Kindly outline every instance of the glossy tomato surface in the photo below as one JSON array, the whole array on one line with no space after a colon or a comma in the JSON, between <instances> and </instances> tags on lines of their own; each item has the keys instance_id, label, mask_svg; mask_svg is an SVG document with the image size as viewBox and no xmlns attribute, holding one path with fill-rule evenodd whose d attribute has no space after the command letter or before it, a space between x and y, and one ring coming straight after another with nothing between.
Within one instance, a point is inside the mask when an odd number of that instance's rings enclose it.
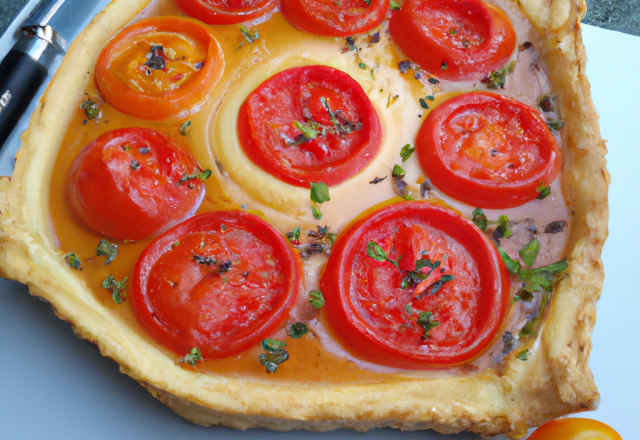
<instances>
[{"instance_id":1,"label":"glossy tomato surface","mask_svg":"<svg viewBox=\"0 0 640 440\"><path fill-rule=\"evenodd\" d=\"M326 300L325 311L331 328L356 355L373 362L399 368L420 369L456 366L470 362L479 356L491 345L503 324L510 298L509 277L495 247L481 231L468 220L453 211L425 202L404 202L387 206L360 220L340 235L330 257L320 284ZM389 259L372 258L372 243L379 246ZM433 328L422 326L429 316Z\"/></svg>"},{"instance_id":2,"label":"glossy tomato surface","mask_svg":"<svg viewBox=\"0 0 640 440\"><path fill-rule=\"evenodd\" d=\"M148 120L160 120L172 117L183 117L197 111L221 75L224 67L224 56L219 44L202 23L192 19L177 17L157 17L140 21L126 28L113 38L100 54L95 69L95 82L107 101L123 113Z\"/></svg>"},{"instance_id":3,"label":"glossy tomato surface","mask_svg":"<svg viewBox=\"0 0 640 440\"><path fill-rule=\"evenodd\" d=\"M310 182L322 181L328 185L335 185L358 173L373 159L379 150L382 136L379 118L368 97L360 85L345 73L327 66L312 65L293 68L279 73L264 82L250 94L240 108L237 125L237 130L240 144L249 159L264 170L281 180L290 184L308 188ZM295 124L297 122L312 128L316 133L315 139L307 138Z\"/></svg>"},{"instance_id":4,"label":"glossy tomato surface","mask_svg":"<svg viewBox=\"0 0 640 440\"><path fill-rule=\"evenodd\" d=\"M420 129L416 139L416 150L421 165L433 184L447 194L469 205L485 208L507 208L521 205L539 196L538 188L541 182L549 186L559 173L562 161L561 151L540 113L514 99L491 93L474 92L459 95L441 104L430 113Z\"/></svg>"},{"instance_id":5,"label":"glossy tomato surface","mask_svg":"<svg viewBox=\"0 0 640 440\"><path fill-rule=\"evenodd\" d=\"M158 131L141 128L124 128L103 134L83 149L72 164L66 180L66 197L69 208L77 220L90 230L117 240L141 240L157 234L194 213L201 204L205 191L204 182L197 178L178 183L184 176L197 176L203 171L192 156L173 141Z\"/></svg>"},{"instance_id":6,"label":"glossy tomato surface","mask_svg":"<svg viewBox=\"0 0 640 440\"><path fill-rule=\"evenodd\" d=\"M423 69L440 78L454 81L483 79L491 72L499 69L509 60L516 47L516 36L514 27L505 13L497 7L481 0L407 0L399 11L394 11L389 23L389 31L392 38L409 58L420 65Z\"/></svg>"},{"instance_id":7,"label":"glossy tomato surface","mask_svg":"<svg viewBox=\"0 0 640 440\"><path fill-rule=\"evenodd\" d=\"M185 355L197 346L205 359L217 359L234 355L258 344L281 324L293 305L302 283L301 265L290 244L283 234L255 215L242 211L208 212L197 216L178 225L153 241L141 254L135 269L131 302L134 313L139 322L156 341L179 355Z\"/></svg>"},{"instance_id":8,"label":"glossy tomato surface","mask_svg":"<svg viewBox=\"0 0 640 440\"><path fill-rule=\"evenodd\" d=\"M176 0L177 5L188 15L209 24L218 25L239 23L257 18L274 9L277 4L277 0Z\"/></svg>"},{"instance_id":9,"label":"glossy tomato surface","mask_svg":"<svg viewBox=\"0 0 640 440\"><path fill-rule=\"evenodd\" d=\"M538 428L532 435L527 438L530 440L623 440L617 432L607 425L601 422L594 420L582 418L565 418L551 421Z\"/></svg>"},{"instance_id":10,"label":"glossy tomato surface","mask_svg":"<svg viewBox=\"0 0 640 440\"><path fill-rule=\"evenodd\" d=\"M322 36L345 37L366 32L376 27L382 22L389 7L390 0L371 0L369 4L362 0L281 0L282 11L288 21L295 27L306 32Z\"/></svg>"}]
</instances>

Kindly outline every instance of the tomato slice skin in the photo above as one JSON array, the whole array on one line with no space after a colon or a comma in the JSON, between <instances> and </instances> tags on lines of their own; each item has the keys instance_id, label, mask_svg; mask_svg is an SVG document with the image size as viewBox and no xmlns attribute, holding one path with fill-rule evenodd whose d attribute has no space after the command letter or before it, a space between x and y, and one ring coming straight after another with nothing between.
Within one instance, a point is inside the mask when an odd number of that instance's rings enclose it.
<instances>
[{"instance_id":1,"label":"tomato slice skin","mask_svg":"<svg viewBox=\"0 0 640 440\"><path fill-rule=\"evenodd\" d=\"M389 7L390 0L371 0L370 5L366 4L364 0L341 0L338 6L334 0L281 0L282 11L288 21L295 27L306 32L322 36L339 37L345 37L366 32L376 27L382 22Z\"/></svg>"},{"instance_id":2,"label":"tomato slice skin","mask_svg":"<svg viewBox=\"0 0 640 440\"><path fill-rule=\"evenodd\" d=\"M277 4L277 0L176 0L177 5L188 15L209 24L218 25L233 24L255 19L274 9Z\"/></svg>"},{"instance_id":3,"label":"tomato slice skin","mask_svg":"<svg viewBox=\"0 0 640 440\"><path fill-rule=\"evenodd\" d=\"M516 207L534 199L539 195L537 189L541 181L548 185L557 177L562 165L562 153L540 113L517 100L500 95L483 92L474 92L459 95L439 105L428 116L419 131L416 140L416 150L421 165L433 184L447 194L469 205L494 209Z\"/></svg>"},{"instance_id":4,"label":"tomato slice skin","mask_svg":"<svg viewBox=\"0 0 640 440\"><path fill-rule=\"evenodd\" d=\"M450 210L425 202L403 202L387 206L360 220L341 233L333 249L321 281L321 287L326 300L325 309L330 326L356 355L373 362L402 369L425 369L457 366L469 363L480 355L492 344L503 325L509 305L509 277L495 247L480 230L468 220ZM392 259L398 260L403 274L413 270L417 259L428 257L433 262L440 261L442 265L424 282L431 285L445 275L453 274L454 278L433 294L421 287L403 289L400 284L402 275L392 263L372 259L366 252L370 240L380 245ZM418 312L431 312L440 325L430 330L430 336L422 340L424 329L416 323ZM411 304L411 315L405 308L405 304ZM429 249L421 248L430 242Z\"/></svg>"},{"instance_id":5,"label":"tomato slice skin","mask_svg":"<svg viewBox=\"0 0 640 440\"><path fill-rule=\"evenodd\" d=\"M380 149L382 134L379 118L368 97L360 85L345 73L327 66L313 65L288 69L268 79L252 92L242 105L238 116L237 131L241 147L252 162L279 179L292 185L308 188L310 182L322 181L331 187L357 174L374 158ZM328 133L296 146L286 144L302 134L294 125L294 121L307 124L311 119L329 130L334 128L329 114L322 102L323 97L334 113L346 119L339 119L341 124L346 120L359 124L358 129L346 134Z\"/></svg>"},{"instance_id":6,"label":"tomato slice skin","mask_svg":"<svg viewBox=\"0 0 640 440\"><path fill-rule=\"evenodd\" d=\"M178 181L185 175L199 175L203 170L188 152L166 136L153 130L142 128L124 128L105 133L85 147L76 158L69 171L66 183L66 197L68 206L76 219L90 230L117 240L142 240L159 233L176 223L194 214L202 202L205 191L204 181L193 179L178 185Z\"/></svg>"},{"instance_id":7,"label":"tomato slice skin","mask_svg":"<svg viewBox=\"0 0 640 440\"><path fill-rule=\"evenodd\" d=\"M601 422L595 420L583 418L567 418L550 421L544 424L528 437L529 440L622 440L621 436L609 426Z\"/></svg>"},{"instance_id":8,"label":"tomato slice skin","mask_svg":"<svg viewBox=\"0 0 640 440\"><path fill-rule=\"evenodd\" d=\"M241 211L220 211L201 214L179 224L150 243L141 255L136 265L130 299L134 314L144 329L160 344L180 355L190 352L193 347L198 347L205 359L218 359L236 355L256 345L275 330L288 315L302 286L302 266L290 244L283 234L255 215ZM208 264L196 262L195 255L216 261Z\"/></svg>"},{"instance_id":9,"label":"tomato slice skin","mask_svg":"<svg viewBox=\"0 0 640 440\"><path fill-rule=\"evenodd\" d=\"M394 11L389 23L389 31L392 38L412 61L416 62L426 71L442 79L455 81L484 79L490 72L500 69L509 59L516 48L516 36L514 27L505 13L497 7L479 0L407 0L399 11Z\"/></svg>"},{"instance_id":10,"label":"tomato slice skin","mask_svg":"<svg viewBox=\"0 0 640 440\"><path fill-rule=\"evenodd\" d=\"M178 17L157 17L140 21L124 29L112 39L100 54L95 69L94 76L97 87L109 103L125 114L143 119L152 121L183 117L198 111L201 106L222 74L224 67L224 55L217 41L205 26L197 20ZM163 51L157 57L163 59L153 68L148 66L153 51L151 43L157 44L159 38L171 45L175 45L179 51L163 46ZM169 54L172 49L177 53L172 58Z\"/></svg>"}]
</instances>

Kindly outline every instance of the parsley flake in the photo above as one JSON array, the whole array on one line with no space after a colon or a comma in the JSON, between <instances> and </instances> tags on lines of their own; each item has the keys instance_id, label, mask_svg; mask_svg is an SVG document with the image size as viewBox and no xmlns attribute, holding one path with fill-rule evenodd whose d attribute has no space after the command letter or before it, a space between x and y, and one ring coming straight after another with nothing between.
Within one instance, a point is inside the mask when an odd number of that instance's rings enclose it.
<instances>
[{"instance_id":1,"label":"parsley flake","mask_svg":"<svg viewBox=\"0 0 640 440\"><path fill-rule=\"evenodd\" d=\"M501 69L490 73L487 77L481 81L490 89L504 88L506 80L506 76L510 74L514 71L515 67L515 61L512 60L508 63Z\"/></svg>"},{"instance_id":2,"label":"parsley flake","mask_svg":"<svg viewBox=\"0 0 640 440\"><path fill-rule=\"evenodd\" d=\"M403 163L407 161L411 156L415 150L415 148L411 148L410 144L405 144L407 145L404 145L400 153L401 158Z\"/></svg>"},{"instance_id":3,"label":"parsley flake","mask_svg":"<svg viewBox=\"0 0 640 440\"><path fill-rule=\"evenodd\" d=\"M123 298L126 298L126 290L128 287L127 281L129 277L125 277L122 281L116 281L113 276L114 275L109 275L101 284L102 288L106 289L112 292L113 299L116 304L120 304L123 302Z\"/></svg>"},{"instance_id":4,"label":"parsley flake","mask_svg":"<svg viewBox=\"0 0 640 440\"><path fill-rule=\"evenodd\" d=\"M133 171L136 171L139 167L140 166L139 162L136 161L138 160L132 160L130 165L130 169Z\"/></svg>"},{"instance_id":5,"label":"parsley flake","mask_svg":"<svg viewBox=\"0 0 640 440\"><path fill-rule=\"evenodd\" d=\"M195 366L197 361L202 361L203 359L202 355L200 351L197 347L194 347L189 354L188 354L183 358L180 361L180 363L186 363L192 366Z\"/></svg>"},{"instance_id":6,"label":"parsley flake","mask_svg":"<svg viewBox=\"0 0 640 440\"><path fill-rule=\"evenodd\" d=\"M309 302L314 308L318 310L322 308L325 304L325 300L321 291L319 290L313 290L309 292Z\"/></svg>"},{"instance_id":7,"label":"parsley flake","mask_svg":"<svg viewBox=\"0 0 640 440\"><path fill-rule=\"evenodd\" d=\"M524 349L526 350L522 350L516 357L518 360L523 361L527 361L529 353L530 353L528 349Z\"/></svg>"},{"instance_id":8,"label":"parsley flake","mask_svg":"<svg viewBox=\"0 0 640 440\"><path fill-rule=\"evenodd\" d=\"M291 338L297 339L301 338L303 336L308 333L308 327L303 323L298 322L292 325L291 326L288 333Z\"/></svg>"},{"instance_id":9,"label":"parsley flake","mask_svg":"<svg viewBox=\"0 0 640 440\"><path fill-rule=\"evenodd\" d=\"M105 266L109 264L115 259L118 254L118 246L103 239L99 243L97 247L96 254L98 256L106 256L107 258L105 262Z\"/></svg>"},{"instance_id":10,"label":"parsley flake","mask_svg":"<svg viewBox=\"0 0 640 440\"><path fill-rule=\"evenodd\" d=\"M187 121L180 127L179 131L182 136L187 136L189 133L191 129L191 121Z\"/></svg>"},{"instance_id":11,"label":"parsley flake","mask_svg":"<svg viewBox=\"0 0 640 440\"><path fill-rule=\"evenodd\" d=\"M260 362L266 369L267 373L275 373L279 365L283 363L289 359L289 355L286 349L285 350L286 343L282 341L270 339L264 339L261 344L261 347L268 352L267 354L261 353L259 356Z\"/></svg>"},{"instance_id":12,"label":"parsley flake","mask_svg":"<svg viewBox=\"0 0 640 440\"><path fill-rule=\"evenodd\" d=\"M210 177L212 173L210 169L207 169L198 174L193 174L189 175L185 172L181 178L177 183L176 186L178 186L182 183L187 182L191 180L198 179L204 182L205 181Z\"/></svg>"},{"instance_id":13,"label":"parsley flake","mask_svg":"<svg viewBox=\"0 0 640 440\"><path fill-rule=\"evenodd\" d=\"M99 108L98 104L91 99L89 94L85 93L85 98L80 108L85 111L85 116L89 119L96 119L99 115Z\"/></svg>"},{"instance_id":14,"label":"parsley flake","mask_svg":"<svg viewBox=\"0 0 640 440\"><path fill-rule=\"evenodd\" d=\"M418 326L419 325L424 329L424 333L421 337L422 340L426 340L430 335L430 331L441 324L438 321L432 320L433 315L432 311L420 312L417 322Z\"/></svg>"},{"instance_id":15,"label":"parsley flake","mask_svg":"<svg viewBox=\"0 0 640 440\"><path fill-rule=\"evenodd\" d=\"M488 220L486 216L481 208L475 208L472 214L472 222L480 229L484 232L486 232L488 227Z\"/></svg>"},{"instance_id":16,"label":"parsley flake","mask_svg":"<svg viewBox=\"0 0 640 440\"><path fill-rule=\"evenodd\" d=\"M71 268L78 270L82 270L81 263L80 259L78 258L76 254L71 252L71 253L66 254L64 258Z\"/></svg>"},{"instance_id":17,"label":"parsley flake","mask_svg":"<svg viewBox=\"0 0 640 440\"><path fill-rule=\"evenodd\" d=\"M392 264L397 268L400 273L402 273L397 260L393 260L389 258L386 252L376 242L370 241L367 245L366 255L377 261L381 262L385 262L387 261Z\"/></svg>"},{"instance_id":18,"label":"parsley flake","mask_svg":"<svg viewBox=\"0 0 640 440\"><path fill-rule=\"evenodd\" d=\"M533 265L536 259L540 249L540 242L537 238L533 238L525 247L519 250L519 254L524 263L529 267Z\"/></svg>"},{"instance_id":19,"label":"parsley flake","mask_svg":"<svg viewBox=\"0 0 640 440\"><path fill-rule=\"evenodd\" d=\"M405 176L405 172L403 168L400 166L396 164L393 169L392 171L392 175L394 178L398 178L401 179Z\"/></svg>"},{"instance_id":20,"label":"parsley flake","mask_svg":"<svg viewBox=\"0 0 640 440\"><path fill-rule=\"evenodd\" d=\"M301 232L301 228L299 227L297 227L290 231L285 234L290 241L299 240Z\"/></svg>"},{"instance_id":21,"label":"parsley flake","mask_svg":"<svg viewBox=\"0 0 640 440\"><path fill-rule=\"evenodd\" d=\"M546 185L545 185L543 181L541 181L539 186L535 189L539 194L536 198L540 200L544 199L550 195L550 187Z\"/></svg>"},{"instance_id":22,"label":"parsley flake","mask_svg":"<svg viewBox=\"0 0 640 440\"><path fill-rule=\"evenodd\" d=\"M392 10L397 10L397 11L401 10L401 6L393 0L390 0L390 3L389 8Z\"/></svg>"}]
</instances>

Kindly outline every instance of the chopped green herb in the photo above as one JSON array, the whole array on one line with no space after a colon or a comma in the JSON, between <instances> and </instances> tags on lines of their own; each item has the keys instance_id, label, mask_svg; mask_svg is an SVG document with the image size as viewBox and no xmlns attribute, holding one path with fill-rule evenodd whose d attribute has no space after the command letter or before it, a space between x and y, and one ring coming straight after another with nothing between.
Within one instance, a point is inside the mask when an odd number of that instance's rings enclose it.
<instances>
[{"instance_id":1,"label":"chopped green herb","mask_svg":"<svg viewBox=\"0 0 640 440\"><path fill-rule=\"evenodd\" d=\"M497 230L500 236L500 237L507 238L512 235L512 231L509 228L509 220L507 216L505 215L500 215L499 218L498 223Z\"/></svg>"},{"instance_id":2,"label":"chopped green herb","mask_svg":"<svg viewBox=\"0 0 640 440\"><path fill-rule=\"evenodd\" d=\"M389 8L393 10L397 10L397 11L401 10L401 6L397 4L394 0L390 0L390 3Z\"/></svg>"},{"instance_id":3,"label":"chopped green herb","mask_svg":"<svg viewBox=\"0 0 640 440\"><path fill-rule=\"evenodd\" d=\"M484 232L486 232L488 227L488 220L486 216L481 208L475 208L472 214L472 222L479 228Z\"/></svg>"},{"instance_id":4,"label":"chopped green herb","mask_svg":"<svg viewBox=\"0 0 640 440\"><path fill-rule=\"evenodd\" d=\"M498 247L498 250L501 257L506 266L507 270L514 275L518 275L521 269L520 262L512 259L501 247Z\"/></svg>"},{"instance_id":5,"label":"chopped green herb","mask_svg":"<svg viewBox=\"0 0 640 440\"><path fill-rule=\"evenodd\" d=\"M525 302L529 302L533 301L534 297L534 295L523 288L517 293L519 294L515 296L513 301L514 303L520 300L524 301Z\"/></svg>"},{"instance_id":6,"label":"chopped green herb","mask_svg":"<svg viewBox=\"0 0 640 440\"><path fill-rule=\"evenodd\" d=\"M362 69L366 69L367 66L366 65L364 62L360 62L359 65L360 68Z\"/></svg>"},{"instance_id":7,"label":"chopped green herb","mask_svg":"<svg viewBox=\"0 0 640 440\"><path fill-rule=\"evenodd\" d=\"M253 43L259 39L259 35L257 30L254 30L252 34L246 27L242 26L240 26L240 31L249 44Z\"/></svg>"},{"instance_id":8,"label":"chopped green herb","mask_svg":"<svg viewBox=\"0 0 640 440\"><path fill-rule=\"evenodd\" d=\"M291 326L289 330L289 336L295 339L298 339L308 333L308 327L303 323L298 322L292 325Z\"/></svg>"},{"instance_id":9,"label":"chopped green herb","mask_svg":"<svg viewBox=\"0 0 640 440\"><path fill-rule=\"evenodd\" d=\"M407 304L403 306L404 309L409 316L413 315L413 310L411 306L411 304Z\"/></svg>"},{"instance_id":10,"label":"chopped green herb","mask_svg":"<svg viewBox=\"0 0 640 440\"><path fill-rule=\"evenodd\" d=\"M433 295L439 291L445 283L453 280L455 276L451 275L443 275L440 280L438 280L432 283L427 289L427 295L429 296Z\"/></svg>"},{"instance_id":11,"label":"chopped green herb","mask_svg":"<svg viewBox=\"0 0 640 440\"><path fill-rule=\"evenodd\" d=\"M369 257L377 261L381 262L385 262L387 261L394 265L398 270L401 274L402 272L397 261L389 258L387 254L376 242L370 241L367 246L367 250L366 252Z\"/></svg>"},{"instance_id":12,"label":"chopped green herb","mask_svg":"<svg viewBox=\"0 0 640 440\"><path fill-rule=\"evenodd\" d=\"M187 121L180 127L179 131L182 136L187 136L191 129L191 121Z\"/></svg>"},{"instance_id":13,"label":"chopped green herb","mask_svg":"<svg viewBox=\"0 0 640 440\"><path fill-rule=\"evenodd\" d=\"M550 194L550 187L546 185L545 185L543 181L541 181L539 186L535 190L540 193L539 194L536 198L541 200L549 196Z\"/></svg>"},{"instance_id":14,"label":"chopped green herb","mask_svg":"<svg viewBox=\"0 0 640 440\"><path fill-rule=\"evenodd\" d=\"M329 233L328 232L327 237L332 245L334 244L337 237L338 236L334 233Z\"/></svg>"},{"instance_id":15,"label":"chopped green herb","mask_svg":"<svg viewBox=\"0 0 640 440\"><path fill-rule=\"evenodd\" d=\"M504 88L506 80L506 76L514 71L515 67L515 61L512 60L508 63L501 69L490 73L489 76L483 79L482 83L486 84L487 88L491 89Z\"/></svg>"},{"instance_id":16,"label":"chopped green herb","mask_svg":"<svg viewBox=\"0 0 640 440\"><path fill-rule=\"evenodd\" d=\"M325 183L321 182L315 183L310 181L310 200L314 203L321 204L330 201L329 188ZM313 215L316 220L320 220L322 218L322 214L320 210L313 204L312 209Z\"/></svg>"},{"instance_id":17,"label":"chopped green herb","mask_svg":"<svg viewBox=\"0 0 640 440\"><path fill-rule=\"evenodd\" d=\"M114 275L109 275L102 283L102 288L112 291L112 295L113 299L116 304L121 304L123 301L123 297L126 297L126 290L128 287L127 283L128 277L126 277L121 281L116 281L113 276Z\"/></svg>"},{"instance_id":18,"label":"chopped green herb","mask_svg":"<svg viewBox=\"0 0 640 440\"><path fill-rule=\"evenodd\" d=\"M519 250L519 254L524 263L529 267L533 265L536 259L540 249L540 242L537 238L533 238L525 247Z\"/></svg>"},{"instance_id":19,"label":"chopped green herb","mask_svg":"<svg viewBox=\"0 0 640 440\"><path fill-rule=\"evenodd\" d=\"M522 361L526 361L528 360L529 350L527 349L523 350L515 357L519 360Z\"/></svg>"},{"instance_id":20,"label":"chopped green herb","mask_svg":"<svg viewBox=\"0 0 640 440\"><path fill-rule=\"evenodd\" d=\"M287 238L291 241L295 240L299 240L301 232L301 228L299 227L298 227L286 233Z\"/></svg>"},{"instance_id":21,"label":"chopped green herb","mask_svg":"<svg viewBox=\"0 0 640 440\"><path fill-rule=\"evenodd\" d=\"M89 94L85 93L85 99L81 105L81 109L84 110L87 119L96 119L99 115L99 108L98 104L93 101L90 97Z\"/></svg>"},{"instance_id":22,"label":"chopped green herb","mask_svg":"<svg viewBox=\"0 0 640 440\"><path fill-rule=\"evenodd\" d=\"M545 293L542 298L539 310L537 314L524 325L521 329L518 334L519 339L523 340L537 333L542 324L546 308L550 299L550 293Z\"/></svg>"},{"instance_id":23,"label":"chopped green herb","mask_svg":"<svg viewBox=\"0 0 640 440\"><path fill-rule=\"evenodd\" d=\"M325 305L325 300L321 291L319 290L313 290L309 292L309 302L314 308L319 310L320 309Z\"/></svg>"},{"instance_id":24,"label":"chopped green herb","mask_svg":"<svg viewBox=\"0 0 640 440\"><path fill-rule=\"evenodd\" d=\"M433 314L429 311L420 313L416 324L420 325L424 329L424 333L421 337L422 340L426 340L430 335L430 331L441 324L437 321L432 320Z\"/></svg>"},{"instance_id":25,"label":"chopped green herb","mask_svg":"<svg viewBox=\"0 0 640 440\"><path fill-rule=\"evenodd\" d=\"M203 359L202 355L200 351L197 347L194 347L189 354L188 354L183 358L181 359L180 363L185 363L185 362L191 366L195 366L197 361L202 361Z\"/></svg>"},{"instance_id":26,"label":"chopped green herb","mask_svg":"<svg viewBox=\"0 0 640 440\"><path fill-rule=\"evenodd\" d=\"M401 158L403 163L407 161L411 156L415 149L410 146L410 144L405 144L407 145L404 145L400 153Z\"/></svg>"},{"instance_id":27,"label":"chopped green herb","mask_svg":"<svg viewBox=\"0 0 640 440\"><path fill-rule=\"evenodd\" d=\"M82 270L81 266L81 262L79 258L78 258L76 254L71 252L71 253L66 254L64 258L71 268L78 270Z\"/></svg>"},{"instance_id":28,"label":"chopped green herb","mask_svg":"<svg viewBox=\"0 0 640 440\"><path fill-rule=\"evenodd\" d=\"M419 102L420 105L423 109L428 110L429 108L428 104L427 104L425 99L421 98L420 97Z\"/></svg>"},{"instance_id":29,"label":"chopped green herb","mask_svg":"<svg viewBox=\"0 0 640 440\"><path fill-rule=\"evenodd\" d=\"M425 100L426 99L430 101L434 101L435 99L435 97L431 95L427 96L426 96Z\"/></svg>"},{"instance_id":30,"label":"chopped green herb","mask_svg":"<svg viewBox=\"0 0 640 440\"><path fill-rule=\"evenodd\" d=\"M323 217L323 215L319 208L314 205L312 205L312 214L315 220L321 220Z\"/></svg>"},{"instance_id":31,"label":"chopped green herb","mask_svg":"<svg viewBox=\"0 0 640 440\"><path fill-rule=\"evenodd\" d=\"M318 136L318 132L315 127L314 127L310 124L305 124L298 121L294 121L294 126L306 137L310 139L314 139Z\"/></svg>"},{"instance_id":32,"label":"chopped green herb","mask_svg":"<svg viewBox=\"0 0 640 440\"><path fill-rule=\"evenodd\" d=\"M268 373L276 373L278 366L289 359L289 353L283 348L287 345L283 341L268 339L264 339L261 344L262 348L268 352L267 355L263 353L259 355L260 362L266 369Z\"/></svg>"},{"instance_id":33,"label":"chopped green herb","mask_svg":"<svg viewBox=\"0 0 640 440\"><path fill-rule=\"evenodd\" d=\"M410 201L414 201L415 200L410 194L406 194L401 196L404 200Z\"/></svg>"},{"instance_id":34,"label":"chopped green herb","mask_svg":"<svg viewBox=\"0 0 640 440\"><path fill-rule=\"evenodd\" d=\"M564 126L564 122L559 120L549 118L546 123L550 130L559 130Z\"/></svg>"},{"instance_id":35,"label":"chopped green herb","mask_svg":"<svg viewBox=\"0 0 640 440\"><path fill-rule=\"evenodd\" d=\"M372 5L371 4L371 0L364 0L364 1L367 5L368 6Z\"/></svg>"},{"instance_id":36,"label":"chopped green herb","mask_svg":"<svg viewBox=\"0 0 640 440\"><path fill-rule=\"evenodd\" d=\"M178 186L182 183L187 182L191 180L198 179L204 182L205 181L210 177L212 173L210 169L207 169L202 172L198 174L187 175L186 171L180 180L178 181L176 186Z\"/></svg>"},{"instance_id":37,"label":"chopped green herb","mask_svg":"<svg viewBox=\"0 0 640 440\"><path fill-rule=\"evenodd\" d=\"M274 353L286 347L286 343L283 341L266 338L261 343L261 347L265 350Z\"/></svg>"},{"instance_id":38,"label":"chopped green herb","mask_svg":"<svg viewBox=\"0 0 640 440\"><path fill-rule=\"evenodd\" d=\"M107 258L105 262L105 266L109 264L115 259L118 254L118 246L103 239L99 243L97 247L97 251L96 252L97 256L106 256Z\"/></svg>"},{"instance_id":39,"label":"chopped green herb","mask_svg":"<svg viewBox=\"0 0 640 440\"><path fill-rule=\"evenodd\" d=\"M136 160L132 160L130 166L130 167L132 171L136 171L139 168L140 164Z\"/></svg>"},{"instance_id":40,"label":"chopped green herb","mask_svg":"<svg viewBox=\"0 0 640 440\"><path fill-rule=\"evenodd\" d=\"M405 175L405 172L403 168L400 166L396 164L393 169L392 174L393 177L402 179Z\"/></svg>"},{"instance_id":41,"label":"chopped green herb","mask_svg":"<svg viewBox=\"0 0 640 440\"><path fill-rule=\"evenodd\" d=\"M444 62L442 62L441 65L441 69L442 71L446 71L448 69L448 65Z\"/></svg>"},{"instance_id":42,"label":"chopped green herb","mask_svg":"<svg viewBox=\"0 0 640 440\"><path fill-rule=\"evenodd\" d=\"M399 97L399 95L393 95L393 97L391 93L390 92L388 97L387 104L387 108L389 108L392 104L396 103L395 102Z\"/></svg>"},{"instance_id":43,"label":"chopped green herb","mask_svg":"<svg viewBox=\"0 0 640 440\"><path fill-rule=\"evenodd\" d=\"M568 268L568 263L566 259L564 259L546 266L534 269L521 270L518 275L518 279L525 282L525 289L530 292L537 291L541 288L549 292L551 291L553 282Z\"/></svg>"}]
</instances>

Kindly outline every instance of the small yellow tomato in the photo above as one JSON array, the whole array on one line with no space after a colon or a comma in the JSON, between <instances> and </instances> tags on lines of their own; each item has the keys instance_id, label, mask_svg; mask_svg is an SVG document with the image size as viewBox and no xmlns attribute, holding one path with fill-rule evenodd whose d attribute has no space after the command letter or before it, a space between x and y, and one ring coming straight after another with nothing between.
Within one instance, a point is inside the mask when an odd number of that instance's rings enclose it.
<instances>
[{"instance_id":1,"label":"small yellow tomato","mask_svg":"<svg viewBox=\"0 0 640 440\"><path fill-rule=\"evenodd\" d=\"M584 418L565 418L551 421L538 428L527 440L622 440L622 438L617 432L607 425L598 421Z\"/></svg>"}]
</instances>

